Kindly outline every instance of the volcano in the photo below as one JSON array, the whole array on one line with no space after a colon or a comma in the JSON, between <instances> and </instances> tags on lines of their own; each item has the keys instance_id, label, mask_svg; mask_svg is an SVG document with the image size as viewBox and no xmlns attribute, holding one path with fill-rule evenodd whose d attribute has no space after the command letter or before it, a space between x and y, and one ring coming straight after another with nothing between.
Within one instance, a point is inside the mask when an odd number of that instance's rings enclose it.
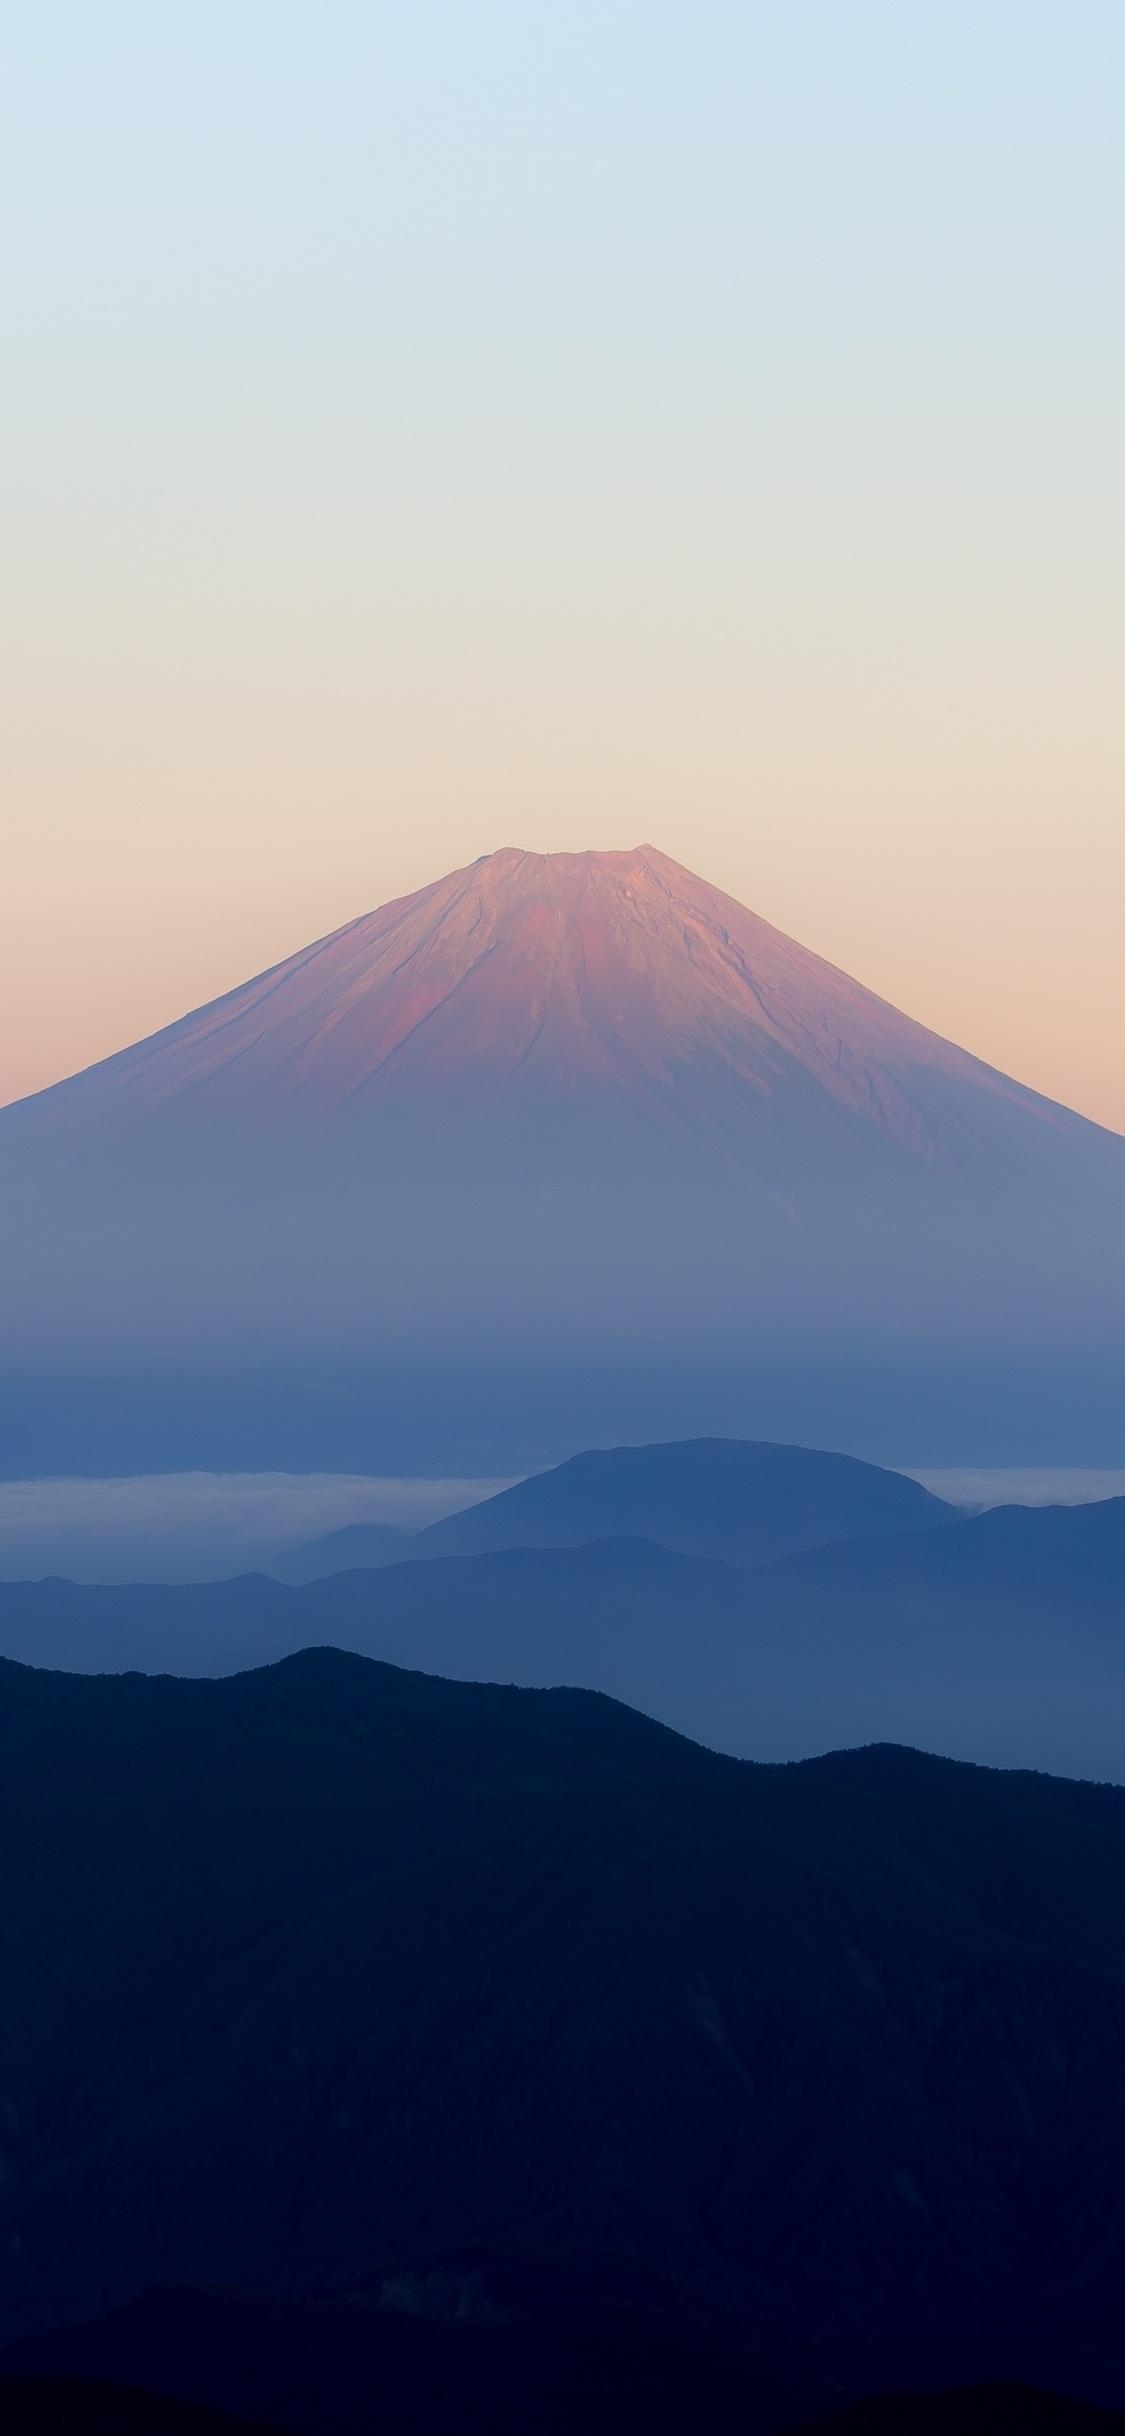
<instances>
[{"instance_id":1,"label":"volcano","mask_svg":"<svg viewBox=\"0 0 1125 2436\"><path fill-rule=\"evenodd\" d=\"M135 1410L212 1410L256 1412L240 1457L284 1453L262 1416L301 1410L300 1438L368 1461L401 1428L426 1459L508 1468L567 1450L567 1423L546 1419L566 1379L591 1436L626 1434L660 1402L670 1427L754 1426L792 1427L808 1381L820 1376L799 1435L828 1435L822 1392L829 1375L854 1417L877 1377L924 1401L921 1376L953 1367L979 1416L982 1376L1025 1398L1029 1368L1051 1399L1092 1392L1125 1341L1120 1245L1125 1206L1125 1143L943 1041L653 848L542 856L507 848L352 923L144 1042L0 1114L10 1404L42 1414L48 1376L73 1412L99 1381L111 1406L128 1378Z\"/></svg>"},{"instance_id":2,"label":"volcano","mask_svg":"<svg viewBox=\"0 0 1125 2436\"><path fill-rule=\"evenodd\" d=\"M507 848L356 921L167 1029L21 1106L25 1126L119 1132L167 1116L193 1132L222 1123L368 1129L373 1140L390 1113L414 1107L427 1133L448 1125L453 1109L517 1131L536 1102L557 1112L567 1102L644 1116L659 1129L722 1143L733 1157L753 1161L762 1128L847 1127L857 1141L943 1166L963 1164L990 1126L1015 1116L1033 1129L1083 1140L1097 1130L955 1049L652 848L632 852L535 855Z\"/></svg>"}]
</instances>

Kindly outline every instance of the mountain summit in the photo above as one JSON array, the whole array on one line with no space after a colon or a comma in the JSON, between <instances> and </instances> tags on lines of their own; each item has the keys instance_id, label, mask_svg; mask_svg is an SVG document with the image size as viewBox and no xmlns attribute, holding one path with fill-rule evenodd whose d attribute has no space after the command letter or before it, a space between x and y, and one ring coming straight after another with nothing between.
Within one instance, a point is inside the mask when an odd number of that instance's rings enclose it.
<instances>
[{"instance_id":1,"label":"mountain summit","mask_svg":"<svg viewBox=\"0 0 1125 2436\"><path fill-rule=\"evenodd\" d=\"M694 1139L711 1134L736 1155L750 1155L767 1116L802 1133L813 1120L928 1161L956 1161L988 1121L1019 1119L1077 1138L1097 1131L945 1042L650 846L628 852L535 854L508 847L357 920L149 1039L22 1106L25 1123L116 1126L171 1113L189 1129L230 1116L258 1127L345 1117L349 1127L376 1129L392 1112L427 1106L440 1124L444 1104L521 1122L535 1102L609 1103Z\"/></svg>"},{"instance_id":2,"label":"mountain summit","mask_svg":"<svg viewBox=\"0 0 1125 2436\"><path fill-rule=\"evenodd\" d=\"M1018 1454L1011 1428L983 1442L977 1425L991 1401L1026 1416L1028 1359L1053 1430L1028 1459L1058 1460L1064 1373L1088 1430L1125 1340L1125 1144L942 1040L651 847L622 853L537 855L505 848L338 931L140 1044L0 1114L0 1333L9 1348L7 1464L75 1463L89 1409L102 1444L126 1377L134 1416L115 1461L134 1465L168 1387L179 1421L161 1457L493 1471L529 1469L589 1439L716 1433L822 1440L917 1462ZM919 1412L923 1371L971 1426L904 1433L885 1401L891 1376L899 1414Z\"/></svg>"}]
</instances>

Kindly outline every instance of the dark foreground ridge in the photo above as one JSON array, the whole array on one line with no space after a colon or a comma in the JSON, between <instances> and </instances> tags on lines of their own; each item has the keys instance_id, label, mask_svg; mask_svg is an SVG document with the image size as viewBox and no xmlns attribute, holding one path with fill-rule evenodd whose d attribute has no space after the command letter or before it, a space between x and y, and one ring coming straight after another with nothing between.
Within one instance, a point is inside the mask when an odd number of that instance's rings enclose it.
<instances>
[{"instance_id":1,"label":"dark foreground ridge","mask_svg":"<svg viewBox=\"0 0 1125 2436\"><path fill-rule=\"evenodd\" d=\"M8 1996L0 2024L6 2179L0 2185L0 2338L9 2343L129 2306L156 2284L454 2323L463 2332L608 2309L709 2332L757 2360L765 2429L879 2389L1020 2380L1121 2406L1119 2269L1125 2243L1125 1792L965 1767L883 1747L784 1769L721 1760L597 1695L450 1684L320 1650L227 1682L71 1677L0 1666L0 1767L8 1842L22 1859L0 1888Z\"/></svg>"},{"instance_id":2,"label":"dark foreground ridge","mask_svg":"<svg viewBox=\"0 0 1125 2436\"><path fill-rule=\"evenodd\" d=\"M289 2436L287 2431L234 2417L208 2403L196 2404L162 2392L78 2377L58 2376L49 2372L39 2377L0 2374L0 2421L7 2436Z\"/></svg>"},{"instance_id":3,"label":"dark foreground ridge","mask_svg":"<svg viewBox=\"0 0 1125 2436\"><path fill-rule=\"evenodd\" d=\"M817 2385L713 2326L681 2323L637 2310L565 2309L477 2324L444 2323L400 2311L233 2301L209 2294L160 2293L103 2321L16 2348L25 2372L0 2376L0 2413L11 2436L38 2436L63 2424L76 2436L217 2436L236 2429L287 2430L296 2436L502 2436L572 2436L576 2427L605 2436L636 2426L665 2435L791 2436L1123 2436L1123 2416L1018 2384L886 2395L822 2415ZM818 2416L791 2421L803 2394Z\"/></svg>"}]
</instances>

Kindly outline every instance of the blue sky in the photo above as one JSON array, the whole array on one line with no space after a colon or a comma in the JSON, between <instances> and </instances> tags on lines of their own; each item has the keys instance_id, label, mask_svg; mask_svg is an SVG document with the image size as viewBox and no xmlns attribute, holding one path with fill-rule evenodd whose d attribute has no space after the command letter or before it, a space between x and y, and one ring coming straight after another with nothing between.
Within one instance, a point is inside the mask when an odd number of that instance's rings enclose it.
<instances>
[{"instance_id":1,"label":"blue sky","mask_svg":"<svg viewBox=\"0 0 1125 2436\"><path fill-rule=\"evenodd\" d=\"M1117 923L1125 876L1122 818L1123 313L1125 12L1100 0L1024 4L556 5L284 3L40 4L8 17L2 85L6 478L9 914L0 913L0 1099L130 1038L366 906L501 843L626 846L647 835L930 1022L1045 1088L1125 1125Z\"/></svg>"}]
</instances>

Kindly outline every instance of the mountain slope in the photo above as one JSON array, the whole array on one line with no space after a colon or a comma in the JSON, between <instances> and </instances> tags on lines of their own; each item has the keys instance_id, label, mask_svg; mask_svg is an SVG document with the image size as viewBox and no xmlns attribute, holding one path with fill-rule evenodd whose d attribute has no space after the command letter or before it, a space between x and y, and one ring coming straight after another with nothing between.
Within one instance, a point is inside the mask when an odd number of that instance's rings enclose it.
<instances>
[{"instance_id":1,"label":"mountain slope","mask_svg":"<svg viewBox=\"0 0 1125 2436\"><path fill-rule=\"evenodd\" d=\"M0 2338L120 2306L154 2283L361 2300L438 2269L486 2297L506 2255L571 2278L595 2273L603 2302L700 2315L855 2392L928 2374L938 2345L946 2381L1026 2375L1119 2400L1119 2263L1125 2235L1125 1793L960 1768L885 1748L782 1771L717 1760L597 1697L441 1684L322 1651L225 1684L67 1678L0 1666L0 1769L7 1829L22 1864L0 1881L7 1996L0 2027L6 2174L0 2189Z\"/></svg>"},{"instance_id":2,"label":"mountain slope","mask_svg":"<svg viewBox=\"0 0 1125 2436\"><path fill-rule=\"evenodd\" d=\"M91 1467L82 1442L99 1431L101 1469L160 1465L523 1472L566 1445L687 1432L862 1443L922 1460L977 1460L1060 1457L1078 1427L1108 1460L1125 1339L1125 1143L1006 1079L918 1025L652 849L630 854L535 856L508 849L351 925L154 1037L0 1115L0 1465L10 1472Z\"/></svg>"},{"instance_id":3,"label":"mountain slope","mask_svg":"<svg viewBox=\"0 0 1125 2436\"><path fill-rule=\"evenodd\" d=\"M785 1094L817 1094L823 1110L928 1162L968 1153L968 1128L957 1138L956 1091L1078 1140L1099 1129L1015 1084L925 1029L656 850L645 845L629 853L535 855L506 848L335 933L152 1038L22 1105L25 1126L85 1121L122 1126L179 1107L194 1129L234 1112L260 1126L275 1117L315 1125L348 1112L363 1120L422 1094L450 1121L454 1096L509 1111L545 1097L605 1096L643 1106L656 1122L693 1137L712 1131L733 1147L753 1116Z\"/></svg>"},{"instance_id":4,"label":"mountain slope","mask_svg":"<svg viewBox=\"0 0 1125 2436\"><path fill-rule=\"evenodd\" d=\"M467 1510L448 1516L419 1534L412 1553L420 1557L476 1554L514 1547L560 1547L607 1538L647 1538L679 1553L713 1557L732 1564L761 1564L800 1548L838 1540L928 1528L951 1519L953 1510L906 1476L821 1450L734 1441L703 1440L584 1452L551 1471L520 1482Z\"/></svg>"},{"instance_id":5,"label":"mountain slope","mask_svg":"<svg viewBox=\"0 0 1125 2436\"><path fill-rule=\"evenodd\" d=\"M314 1581L338 1572L381 1567L410 1559L419 1533L384 1524L359 1522L281 1550L276 1560L270 1560L272 1572L281 1580L298 1583Z\"/></svg>"}]
</instances>

